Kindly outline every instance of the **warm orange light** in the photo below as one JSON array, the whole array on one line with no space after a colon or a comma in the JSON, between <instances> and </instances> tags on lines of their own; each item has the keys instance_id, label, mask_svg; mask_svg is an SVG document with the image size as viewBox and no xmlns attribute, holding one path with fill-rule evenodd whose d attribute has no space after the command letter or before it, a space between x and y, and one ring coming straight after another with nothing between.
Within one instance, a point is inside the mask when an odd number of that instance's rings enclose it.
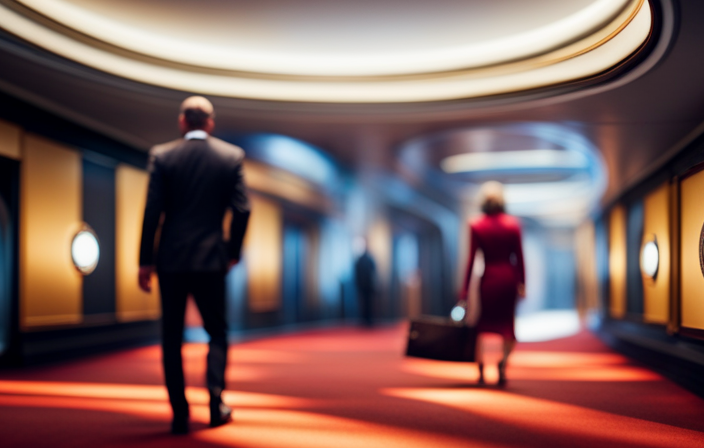
<instances>
[{"instance_id":1,"label":"warm orange light","mask_svg":"<svg viewBox=\"0 0 704 448\"><path fill-rule=\"evenodd\" d=\"M670 234L670 197L671 193L669 183L665 183L644 199L643 246L650 240L656 239L659 256L659 260L656 278L650 278L644 277L643 282L644 320L653 323L665 323L669 320L670 276L671 263Z\"/></svg>"},{"instance_id":2,"label":"warm orange light","mask_svg":"<svg viewBox=\"0 0 704 448\"><path fill-rule=\"evenodd\" d=\"M310 358L301 354L284 351L261 349L238 348L231 349L229 353L229 359L234 363L252 363L275 364L282 363L287 364L307 361Z\"/></svg>"},{"instance_id":3,"label":"warm orange light","mask_svg":"<svg viewBox=\"0 0 704 448\"><path fill-rule=\"evenodd\" d=\"M82 222L82 175L81 154L75 150L36 136L28 135L23 138L20 194L19 273L21 324L24 328L52 325L79 324L82 319L82 276L76 269L71 258L71 241Z\"/></svg>"},{"instance_id":4,"label":"warm orange light","mask_svg":"<svg viewBox=\"0 0 704 448\"><path fill-rule=\"evenodd\" d=\"M171 416L171 410L167 400L152 402L110 399L112 400L97 400L90 398L31 396L0 395L0 407L49 408L71 410L70 409L99 411L132 415L139 417L168 421ZM207 410L208 406L202 405L201 407ZM207 423L207 418L202 420Z\"/></svg>"},{"instance_id":5,"label":"warm orange light","mask_svg":"<svg viewBox=\"0 0 704 448\"><path fill-rule=\"evenodd\" d=\"M377 446L407 448L434 446L438 443L445 447L466 447L466 440L448 436L311 412L298 411L290 408L320 406L316 401L263 394L225 391L224 400L236 407L236 425L227 425L215 430L196 432L191 437L223 446L272 447L298 446L327 448L332 446L340 448L366 446ZM54 382L0 381L0 407L49 408L72 410L87 410L126 414L148 419L167 421L172 417L163 386L142 386L75 384ZM195 423L205 424L209 421L208 392L201 388L187 388L187 396L190 402L191 420ZM472 446L493 448L499 445L477 443Z\"/></svg>"},{"instance_id":6,"label":"warm orange light","mask_svg":"<svg viewBox=\"0 0 704 448\"><path fill-rule=\"evenodd\" d=\"M238 385L229 384L223 399L235 409L235 423L209 430L209 396L205 387L187 387L193 431L182 444L242 448L287 447L368 447L413 448L441 446L494 448L526 445L565 446L578 439L583 446L701 447L700 423L696 416L703 406L698 399L652 373L631 366L625 358L610 352L587 333L568 339L535 344L520 344L509 365L507 389L473 387L477 366L467 363L449 363L403 358L401 352L407 325L364 332L355 328L320 330L245 343L229 350L232 371L264 376L238 390ZM44 446L47 433L59 441L63 434L82 438L81 446L117 445L122 440L135 446L173 446L180 444L167 433L171 412L162 380L159 347L155 346L55 366L27 368L21 372L0 372L0 428L0 446ZM187 384L203 384L207 344L186 344L184 349ZM488 336L486 345L492 358L498 354L499 338ZM496 381L496 366L487 366L487 382ZM96 425L86 426L86 416L95 413ZM60 432L54 432L57 425L52 416L60 415ZM280 394L263 393L267 390L282 390Z\"/></svg>"},{"instance_id":7,"label":"warm orange light","mask_svg":"<svg viewBox=\"0 0 704 448\"><path fill-rule=\"evenodd\" d=\"M627 365L628 360L620 355L607 353L534 352L518 352L510 357L508 371L508 376L514 380L559 381L657 381L663 378L647 369ZM475 364L443 362L410 359L403 362L402 368L405 372L423 376L472 382L478 378L478 371ZM498 377L493 366L500 358L495 354L486 360L489 361L486 376L488 382L495 381Z\"/></svg>"},{"instance_id":8,"label":"warm orange light","mask_svg":"<svg viewBox=\"0 0 704 448\"><path fill-rule=\"evenodd\" d=\"M285 410L260 410L246 409L237 413L237 425L227 425L214 431L203 431L195 434L194 438L222 446L257 448L281 447L336 448L381 447L396 448L436 447L434 446L465 448L469 445L467 440L442 434L386 425L316 413ZM482 448L499 448L501 445L478 441L472 441L471 446Z\"/></svg>"},{"instance_id":9,"label":"warm orange light","mask_svg":"<svg viewBox=\"0 0 704 448\"><path fill-rule=\"evenodd\" d=\"M571 352L523 351L522 351L514 353L511 357L511 365L527 367L557 368L574 367L601 367L607 365L620 365L625 364L629 361L624 357L615 353L593 353Z\"/></svg>"},{"instance_id":10,"label":"warm orange light","mask_svg":"<svg viewBox=\"0 0 704 448\"><path fill-rule=\"evenodd\" d=\"M138 400L166 400L167 396L165 388L161 386L135 385L103 384L23 381L0 381L0 393L5 394L30 395L56 396L65 397L84 397L110 399L114 398Z\"/></svg>"},{"instance_id":11,"label":"warm orange light","mask_svg":"<svg viewBox=\"0 0 704 448\"><path fill-rule=\"evenodd\" d=\"M624 208L619 205L612 210L609 219L609 273L610 313L613 318L623 318L626 312L626 213Z\"/></svg>"},{"instance_id":12,"label":"warm orange light","mask_svg":"<svg viewBox=\"0 0 704 448\"><path fill-rule=\"evenodd\" d=\"M115 176L116 200L115 268L116 282L116 312L119 321L129 321L158 318L160 314L158 276L153 276L152 293L146 293L139 288L137 283L139 250L142 223L149 177L147 172L125 164L121 164L117 167Z\"/></svg>"},{"instance_id":13,"label":"warm orange light","mask_svg":"<svg viewBox=\"0 0 704 448\"><path fill-rule=\"evenodd\" d=\"M452 389L387 389L380 392L385 395L412 400L418 400L448 406L475 415L511 426L515 430L527 430L533 433L549 434L570 439L579 440L586 446L618 445L623 446L658 447L672 446L683 447L701 447L701 433L673 426L569 404L497 391L480 389L464 390Z\"/></svg>"},{"instance_id":14,"label":"warm orange light","mask_svg":"<svg viewBox=\"0 0 704 448\"><path fill-rule=\"evenodd\" d=\"M71 398L90 398L98 400L112 400L117 399L131 401L166 401L168 397L164 386L140 385L105 384L22 381L0 381L0 394L19 396L32 396ZM314 401L282 396L249 392L231 391L224 391L223 399L234 406L243 407L279 407L296 408L311 405ZM207 405L209 401L209 394L206 388L186 387L186 393L189 403L196 405Z\"/></svg>"},{"instance_id":15,"label":"warm orange light","mask_svg":"<svg viewBox=\"0 0 704 448\"><path fill-rule=\"evenodd\" d=\"M704 170L688 177L681 181L680 228L680 274L681 304L681 325L687 328L704 329L704 300L702 300L702 291L704 291L704 278L702 271L700 249L702 226L704 222L704 211L701 200L701 193L704 186Z\"/></svg>"},{"instance_id":16,"label":"warm orange light","mask_svg":"<svg viewBox=\"0 0 704 448\"><path fill-rule=\"evenodd\" d=\"M275 311L279 309L281 297L280 284L282 265L282 231L283 221L282 210L278 204L255 194L250 197L252 210L244 245L244 256L247 263L249 308L255 312Z\"/></svg>"}]
</instances>

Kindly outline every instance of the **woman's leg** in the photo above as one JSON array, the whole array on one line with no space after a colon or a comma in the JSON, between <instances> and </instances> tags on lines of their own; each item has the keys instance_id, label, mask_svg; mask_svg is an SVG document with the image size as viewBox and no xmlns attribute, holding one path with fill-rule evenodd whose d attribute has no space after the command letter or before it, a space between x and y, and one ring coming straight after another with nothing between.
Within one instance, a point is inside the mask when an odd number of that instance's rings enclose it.
<instances>
[{"instance_id":1,"label":"woman's leg","mask_svg":"<svg viewBox=\"0 0 704 448\"><path fill-rule=\"evenodd\" d=\"M505 371L508 358L510 354L515 347L516 343L515 339L511 338L504 338L503 345L503 356L498 366L499 374L499 384L503 386L506 382L506 378Z\"/></svg>"},{"instance_id":2,"label":"woman's leg","mask_svg":"<svg viewBox=\"0 0 704 448\"><path fill-rule=\"evenodd\" d=\"M483 359L482 346L481 339L482 341L481 335L477 335L476 342L475 354L475 358L478 364L479 375L478 384L484 384L484 368Z\"/></svg>"}]
</instances>

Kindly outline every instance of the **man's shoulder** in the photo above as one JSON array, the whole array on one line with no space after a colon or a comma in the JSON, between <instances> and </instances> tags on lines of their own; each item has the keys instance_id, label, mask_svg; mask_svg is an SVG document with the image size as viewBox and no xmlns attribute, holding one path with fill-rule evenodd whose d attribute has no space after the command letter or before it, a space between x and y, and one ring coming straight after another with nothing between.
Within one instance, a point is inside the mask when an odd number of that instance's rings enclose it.
<instances>
[{"instance_id":1,"label":"man's shoulder","mask_svg":"<svg viewBox=\"0 0 704 448\"><path fill-rule=\"evenodd\" d=\"M149 155L152 157L157 157L161 155L165 154L171 151L179 146L184 143L184 139L180 138L171 141L155 145L149 150Z\"/></svg>"},{"instance_id":2,"label":"man's shoulder","mask_svg":"<svg viewBox=\"0 0 704 448\"><path fill-rule=\"evenodd\" d=\"M237 146L222 140L215 137L209 136L207 140L208 145L215 151L220 155L228 159L233 160L237 162L241 162L245 158L245 153L243 149Z\"/></svg>"}]
</instances>

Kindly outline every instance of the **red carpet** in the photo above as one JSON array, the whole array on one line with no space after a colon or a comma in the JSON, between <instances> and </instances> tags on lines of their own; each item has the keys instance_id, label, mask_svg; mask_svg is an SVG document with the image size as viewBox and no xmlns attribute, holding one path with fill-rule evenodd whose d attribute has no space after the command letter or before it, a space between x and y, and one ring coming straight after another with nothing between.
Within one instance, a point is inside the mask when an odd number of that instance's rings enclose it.
<instances>
[{"instance_id":1,"label":"red carpet","mask_svg":"<svg viewBox=\"0 0 704 448\"><path fill-rule=\"evenodd\" d=\"M650 371L613 352L588 333L552 342L520 344L508 368L509 385L505 389L475 386L477 366L402 358L406 325L396 327L369 331L348 328L315 331L239 344L231 349L226 401L235 407L235 423L215 429L207 428L207 398L203 380L205 345L192 344L186 347L187 377L194 431L188 436L175 437L168 434L170 414L162 381L158 347L149 347L48 367L29 368L0 372L0 447L92 447L306 447L335 448L358 447L602 447L704 447L704 401ZM488 380L497 380L495 367L488 372ZM486 341L496 349L496 339Z\"/></svg>"}]
</instances>

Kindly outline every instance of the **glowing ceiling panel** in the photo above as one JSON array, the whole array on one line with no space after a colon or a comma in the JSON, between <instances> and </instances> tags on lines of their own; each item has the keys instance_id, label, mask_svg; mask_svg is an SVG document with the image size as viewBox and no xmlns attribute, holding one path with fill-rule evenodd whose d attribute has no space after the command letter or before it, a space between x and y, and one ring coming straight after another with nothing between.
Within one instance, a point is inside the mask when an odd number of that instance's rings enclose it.
<instances>
[{"instance_id":1,"label":"glowing ceiling panel","mask_svg":"<svg viewBox=\"0 0 704 448\"><path fill-rule=\"evenodd\" d=\"M156 0L147 3L70 0L20 0L0 6L0 26L13 34L57 54L111 74L154 85L205 94L270 100L361 103L432 101L485 96L542 87L598 74L620 63L640 47L648 37L652 23L649 5L646 0L576 0L572 2L497 0L493 10L478 2L446 1L432 13L423 9L422 2L410 2L406 8L397 0L355 3L355 7L305 0L293 2L264 2L273 10L281 9L278 15L238 0L230 3L207 1L194 9L199 2L187 1L173 7ZM289 9L290 20L282 19Z\"/></svg>"}]
</instances>

